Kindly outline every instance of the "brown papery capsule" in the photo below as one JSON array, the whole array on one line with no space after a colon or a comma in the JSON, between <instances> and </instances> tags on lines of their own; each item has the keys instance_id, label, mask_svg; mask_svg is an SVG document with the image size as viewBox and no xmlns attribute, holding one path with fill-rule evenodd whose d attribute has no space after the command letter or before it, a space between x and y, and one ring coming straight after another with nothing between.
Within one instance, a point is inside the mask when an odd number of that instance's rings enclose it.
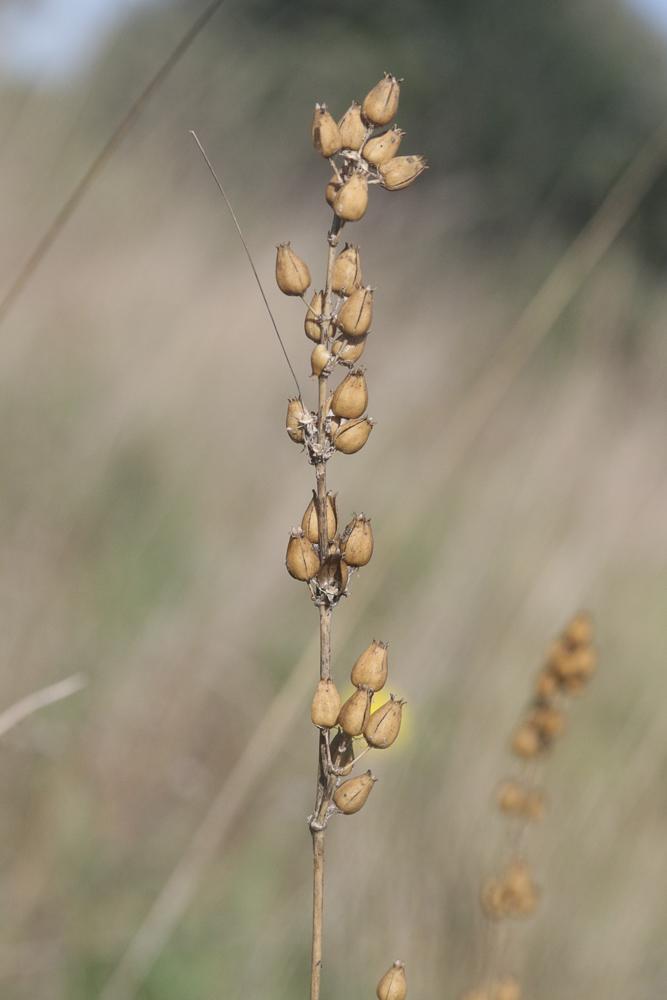
<instances>
[{"instance_id":1,"label":"brown papery capsule","mask_svg":"<svg viewBox=\"0 0 667 1000\"><path fill-rule=\"evenodd\" d=\"M368 402L368 393L366 379L362 369L353 369L338 386L333 395L330 408L335 415L343 418L352 419L360 417L366 409Z\"/></svg>"},{"instance_id":2,"label":"brown papery capsule","mask_svg":"<svg viewBox=\"0 0 667 1000\"><path fill-rule=\"evenodd\" d=\"M575 646L586 645L592 642L593 636L593 625L591 616L586 612L579 612L571 619L563 633L563 637L568 644Z\"/></svg>"},{"instance_id":3,"label":"brown papery capsule","mask_svg":"<svg viewBox=\"0 0 667 1000\"><path fill-rule=\"evenodd\" d=\"M366 96L362 105L362 114L367 121L375 125L385 125L390 123L397 113L400 93L400 85L398 79L391 74L385 73L384 78L377 83Z\"/></svg>"},{"instance_id":4,"label":"brown papery capsule","mask_svg":"<svg viewBox=\"0 0 667 1000\"><path fill-rule=\"evenodd\" d=\"M313 543L317 544L319 540L319 527L317 503L315 493L313 490L313 497L307 507L302 519L301 526L306 538ZM334 538L337 528L336 495L328 491L326 499L327 501L327 538L329 542Z\"/></svg>"},{"instance_id":5,"label":"brown papery capsule","mask_svg":"<svg viewBox=\"0 0 667 1000\"><path fill-rule=\"evenodd\" d=\"M292 530L288 544L286 556L286 568L292 577L301 581L308 581L316 575L320 567L320 560L311 542L304 535L300 528Z\"/></svg>"},{"instance_id":6,"label":"brown papery capsule","mask_svg":"<svg viewBox=\"0 0 667 1000\"><path fill-rule=\"evenodd\" d=\"M335 449L345 454L353 454L359 451L365 444L369 437L374 424L373 418L358 418L360 419L348 421L341 425L336 432L334 439Z\"/></svg>"},{"instance_id":7,"label":"brown papery capsule","mask_svg":"<svg viewBox=\"0 0 667 1000\"><path fill-rule=\"evenodd\" d=\"M369 796L376 779L369 770L360 776L346 780L336 790L334 794L334 803L343 814L354 814L362 808Z\"/></svg>"},{"instance_id":8,"label":"brown papery capsule","mask_svg":"<svg viewBox=\"0 0 667 1000\"><path fill-rule=\"evenodd\" d=\"M374 546L373 534L370 519L361 513L354 516L351 522L347 525L341 541L341 554L346 563L350 566L360 567L366 565L372 557Z\"/></svg>"},{"instance_id":9,"label":"brown papery capsule","mask_svg":"<svg viewBox=\"0 0 667 1000\"><path fill-rule=\"evenodd\" d=\"M307 264L292 250L290 242L286 242L277 246L276 265L276 279L278 286L283 293L292 296L302 296L311 284L311 276Z\"/></svg>"},{"instance_id":10,"label":"brown papery capsule","mask_svg":"<svg viewBox=\"0 0 667 1000\"><path fill-rule=\"evenodd\" d=\"M348 736L358 736L362 734L369 717L372 693L368 688L358 688L342 706L339 714L338 723Z\"/></svg>"},{"instance_id":11,"label":"brown papery capsule","mask_svg":"<svg viewBox=\"0 0 667 1000\"><path fill-rule=\"evenodd\" d=\"M414 182L427 168L428 164L423 156L413 154L395 157L379 167L383 188L392 191L404 189Z\"/></svg>"},{"instance_id":12,"label":"brown papery capsule","mask_svg":"<svg viewBox=\"0 0 667 1000\"><path fill-rule=\"evenodd\" d=\"M373 310L373 290L367 286L353 291L340 308L336 321L337 326L348 336L361 336L367 333L371 326Z\"/></svg>"},{"instance_id":13,"label":"brown papery capsule","mask_svg":"<svg viewBox=\"0 0 667 1000\"><path fill-rule=\"evenodd\" d=\"M288 404L286 420L286 425L287 433L293 442L303 444L305 440L305 435L303 425L304 419L308 420L310 417L309 411L306 410L301 399L297 397L288 399Z\"/></svg>"},{"instance_id":14,"label":"brown papery capsule","mask_svg":"<svg viewBox=\"0 0 667 1000\"><path fill-rule=\"evenodd\" d=\"M518 727L514 734L511 745L514 753L518 756L526 759L531 758L539 754L541 748L541 744L539 734L535 728L529 723L524 723Z\"/></svg>"},{"instance_id":15,"label":"brown papery capsule","mask_svg":"<svg viewBox=\"0 0 667 1000\"><path fill-rule=\"evenodd\" d=\"M329 181L325 189L325 198L328 204L333 208L335 198L342 186L342 182L334 175Z\"/></svg>"},{"instance_id":16,"label":"brown papery capsule","mask_svg":"<svg viewBox=\"0 0 667 1000\"><path fill-rule=\"evenodd\" d=\"M322 336L322 328L320 320L324 309L324 291L316 291L313 295L311 301L307 310L304 322L304 330L307 337L316 343L320 343Z\"/></svg>"},{"instance_id":17,"label":"brown papery capsule","mask_svg":"<svg viewBox=\"0 0 667 1000\"><path fill-rule=\"evenodd\" d=\"M332 207L337 216L345 221L359 221L365 213L368 205L368 185L366 177L354 172L349 179L345 181L335 195Z\"/></svg>"},{"instance_id":18,"label":"brown papery capsule","mask_svg":"<svg viewBox=\"0 0 667 1000\"><path fill-rule=\"evenodd\" d=\"M385 686L388 674L388 644L374 640L357 659L352 669L351 680L355 686L365 686L376 693Z\"/></svg>"},{"instance_id":19,"label":"brown papery capsule","mask_svg":"<svg viewBox=\"0 0 667 1000\"><path fill-rule=\"evenodd\" d=\"M338 126L341 137L343 148L355 150L360 150L367 132L361 113L361 106L354 100L351 105L339 121Z\"/></svg>"},{"instance_id":20,"label":"brown papery capsule","mask_svg":"<svg viewBox=\"0 0 667 1000\"><path fill-rule=\"evenodd\" d=\"M370 716L363 733L368 745L378 749L385 749L390 747L395 741L399 734L402 718L402 709L405 702L391 695L389 701L373 712Z\"/></svg>"},{"instance_id":21,"label":"brown papery capsule","mask_svg":"<svg viewBox=\"0 0 667 1000\"><path fill-rule=\"evenodd\" d=\"M350 774L354 765L354 752L353 739L343 732L339 732L334 738L331 743L330 750L333 764L343 776Z\"/></svg>"},{"instance_id":22,"label":"brown papery capsule","mask_svg":"<svg viewBox=\"0 0 667 1000\"><path fill-rule=\"evenodd\" d=\"M365 349L366 343L366 336L362 337L349 338L344 335L333 342L332 351L335 357L343 363L349 364L353 364L360 359Z\"/></svg>"},{"instance_id":23,"label":"brown papery capsule","mask_svg":"<svg viewBox=\"0 0 667 1000\"><path fill-rule=\"evenodd\" d=\"M402 139L405 134L399 127L395 126L393 128L379 136L369 139L365 144L362 151L362 155L367 162L378 167L390 161L397 154Z\"/></svg>"},{"instance_id":24,"label":"brown papery capsule","mask_svg":"<svg viewBox=\"0 0 667 1000\"><path fill-rule=\"evenodd\" d=\"M324 345L325 344L318 344L313 350L311 354L311 371L312 375L320 376L331 360L332 356Z\"/></svg>"},{"instance_id":25,"label":"brown papery capsule","mask_svg":"<svg viewBox=\"0 0 667 1000\"><path fill-rule=\"evenodd\" d=\"M359 248L347 242L344 249L336 256L332 272L332 291L338 294L349 294L355 289L360 287L362 279Z\"/></svg>"},{"instance_id":26,"label":"brown papery capsule","mask_svg":"<svg viewBox=\"0 0 667 1000\"><path fill-rule=\"evenodd\" d=\"M378 984L376 990L376 995L379 1000L405 1000L407 993L407 985L404 962L396 960L389 970L383 975Z\"/></svg>"},{"instance_id":27,"label":"brown papery capsule","mask_svg":"<svg viewBox=\"0 0 667 1000\"><path fill-rule=\"evenodd\" d=\"M311 719L314 725L323 728L331 728L336 724L341 705L341 698L332 679L324 679L319 682L311 705Z\"/></svg>"},{"instance_id":28,"label":"brown papery capsule","mask_svg":"<svg viewBox=\"0 0 667 1000\"><path fill-rule=\"evenodd\" d=\"M326 104L317 103L315 107L312 125L312 136L314 148L326 158L330 158L342 148L342 140L338 125L328 110Z\"/></svg>"},{"instance_id":29,"label":"brown papery capsule","mask_svg":"<svg viewBox=\"0 0 667 1000\"><path fill-rule=\"evenodd\" d=\"M544 741L548 742L556 738L562 734L566 725L566 718L563 712L553 707L548 706L544 706L536 709L532 712L529 720Z\"/></svg>"},{"instance_id":30,"label":"brown papery capsule","mask_svg":"<svg viewBox=\"0 0 667 1000\"><path fill-rule=\"evenodd\" d=\"M349 568L339 555L333 554L327 557L320 570L317 576L317 581L322 589L333 595L340 595L344 593L347 587L349 576Z\"/></svg>"}]
</instances>

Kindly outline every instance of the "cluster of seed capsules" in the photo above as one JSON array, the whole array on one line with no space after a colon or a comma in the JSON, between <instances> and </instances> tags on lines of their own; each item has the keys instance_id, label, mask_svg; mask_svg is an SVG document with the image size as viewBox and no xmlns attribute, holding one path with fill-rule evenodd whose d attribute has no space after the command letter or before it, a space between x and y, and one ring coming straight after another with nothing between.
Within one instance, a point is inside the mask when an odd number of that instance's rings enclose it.
<instances>
[{"instance_id":1,"label":"cluster of seed capsules","mask_svg":"<svg viewBox=\"0 0 667 1000\"><path fill-rule=\"evenodd\" d=\"M573 617L553 644L538 675L533 696L512 737L511 750L522 763L522 774L502 782L497 791L497 804L501 813L511 821L509 859L501 872L484 883L481 894L482 907L487 917L496 924L507 919L531 917L539 904L540 891L526 861L518 855L519 847L530 824L543 819L545 812L545 796L536 779L540 762L565 730L566 716L564 709L567 696L581 694L585 689L597 667L597 655L593 643L593 625L590 615L582 611ZM465 994L462 1000L521 1000L521 988L514 976L505 976Z\"/></svg>"}]
</instances>

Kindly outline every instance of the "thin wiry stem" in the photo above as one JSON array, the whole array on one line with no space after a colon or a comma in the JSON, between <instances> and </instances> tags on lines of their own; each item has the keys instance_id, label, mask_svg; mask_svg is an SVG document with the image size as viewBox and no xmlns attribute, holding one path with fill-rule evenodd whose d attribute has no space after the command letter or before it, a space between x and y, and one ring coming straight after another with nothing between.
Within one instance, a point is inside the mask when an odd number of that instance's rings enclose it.
<instances>
[{"instance_id":1,"label":"thin wiry stem","mask_svg":"<svg viewBox=\"0 0 667 1000\"><path fill-rule=\"evenodd\" d=\"M6 733L31 715L45 707L67 698L83 689L88 681L82 674L76 674L38 691L32 693L0 713L0 736L4 736Z\"/></svg>"},{"instance_id":2,"label":"thin wiry stem","mask_svg":"<svg viewBox=\"0 0 667 1000\"><path fill-rule=\"evenodd\" d=\"M295 372L290 360L285 346L257 271L250 251L232 205L225 191L220 179L207 154L197 134L193 129L189 131L199 149L229 211L244 249L257 284L284 356L295 383L299 397L302 398L301 389Z\"/></svg>"},{"instance_id":3,"label":"thin wiry stem","mask_svg":"<svg viewBox=\"0 0 667 1000\"><path fill-rule=\"evenodd\" d=\"M5 320L11 309L66 225L87 192L150 98L184 55L213 16L223 5L226 0L214 0L202 12L187 30L137 97L66 199L22 266L18 274L0 301L0 324Z\"/></svg>"}]
</instances>

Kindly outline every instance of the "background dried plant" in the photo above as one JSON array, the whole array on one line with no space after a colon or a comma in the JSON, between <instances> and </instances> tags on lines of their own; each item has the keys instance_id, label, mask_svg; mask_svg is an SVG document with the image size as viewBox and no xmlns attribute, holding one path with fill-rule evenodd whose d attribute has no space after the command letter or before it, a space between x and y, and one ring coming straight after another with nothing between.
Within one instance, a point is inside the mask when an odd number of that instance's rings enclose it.
<instances>
[{"instance_id":1,"label":"background dried plant","mask_svg":"<svg viewBox=\"0 0 667 1000\"><path fill-rule=\"evenodd\" d=\"M412 995L458 995L474 983L479 873L492 870L499 828L490 822L491 790L504 775L498 757L546 638L581 602L595 610L603 669L550 773L550 797L559 807L535 846L545 906L525 930L525 993L552 1000L563 995L653 997L665 981L664 765L665 528L664 397L664 152L660 137L640 155L665 114L663 53L611 4L521 6L500 25L476 2L458 17L425 5L423 24L352 7L299 20L294 9L229 3L147 107L2 329L2 702L3 706L79 669L91 678L85 692L8 733L2 760L2 995L10 1000L91 1000L114 975L116 996L290 996L306 992L309 878L303 870L302 818L311 808L310 623L283 577L284 531L310 489L308 470L287 472L282 407L289 384L234 235L221 221L186 130L205 133L241 214L262 275L271 281L273 245L288 235L310 260L319 252L320 164L308 165L309 138L302 128L314 93L342 107L350 91L321 54L344 37L351 76L368 79L395 64L409 80L404 115L415 147L429 150L429 183L380 227L370 214L363 249L379 279L378 323L387 334L386 349L368 348L382 433L367 452L363 481L340 461L336 489L372 515L381 546L338 626L340 656L351 661L369 634L393 636L392 653L407 668L411 715L420 720L395 752L383 808L363 813L365 846L352 863L345 837L333 838L330 860L340 882L331 900L329 948L347 961L331 971L327 996L362 996L393 953L409 962ZM4 210L0 270L4 283L190 15L177 7L145 12L83 80L56 91L2 81L0 177ZM591 270L586 243L562 257L591 218L604 253ZM604 200L628 164L636 164L620 200ZM373 908L364 921L347 921L350 904ZM292 324L291 303L277 301L281 329ZM407 252L404 232L419 228L419 250ZM536 65L567 67L577 72L538 72Z\"/></svg>"}]
</instances>

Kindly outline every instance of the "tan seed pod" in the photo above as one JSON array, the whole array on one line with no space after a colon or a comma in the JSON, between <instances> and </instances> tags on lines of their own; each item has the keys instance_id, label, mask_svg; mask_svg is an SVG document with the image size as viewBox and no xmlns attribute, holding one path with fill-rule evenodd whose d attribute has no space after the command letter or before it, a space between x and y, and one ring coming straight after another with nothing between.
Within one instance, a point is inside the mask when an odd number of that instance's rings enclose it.
<instances>
[{"instance_id":1,"label":"tan seed pod","mask_svg":"<svg viewBox=\"0 0 667 1000\"><path fill-rule=\"evenodd\" d=\"M354 747L352 738L343 732L339 732L334 738L331 743L330 749L333 766L337 768L341 775L346 776L350 774L354 765Z\"/></svg>"},{"instance_id":2,"label":"tan seed pod","mask_svg":"<svg viewBox=\"0 0 667 1000\"><path fill-rule=\"evenodd\" d=\"M581 675L571 675L560 679L560 688L563 693L570 696L578 696L584 692L588 683L588 678Z\"/></svg>"},{"instance_id":3,"label":"tan seed pod","mask_svg":"<svg viewBox=\"0 0 667 1000\"><path fill-rule=\"evenodd\" d=\"M305 408L301 399L297 397L288 399L288 404L286 420L286 425L287 433L293 442L303 444L305 440L305 435L303 425L304 420L310 421L310 412Z\"/></svg>"},{"instance_id":4,"label":"tan seed pod","mask_svg":"<svg viewBox=\"0 0 667 1000\"><path fill-rule=\"evenodd\" d=\"M385 686L388 674L388 644L384 642L373 640L357 659L351 671L351 681L356 687L365 686L376 693Z\"/></svg>"},{"instance_id":5,"label":"tan seed pod","mask_svg":"<svg viewBox=\"0 0 667 1000\"><path fill-rule=\"evenodd\" d=\"M335 324L348 336L362 336L368 332L371 326L373 311L373 301L374 291L369 287L363 287L353 291L340 308Z\"/></svg>"},{"instance_id":6,"label":"tan seed pod","mask_svg":"<svg viewBox=\"0 0 667 1000\"><path fill-rule=\"evenodd\" d=\"M350 338L343 335L333 342L332 347L332 351L335 357L340 361L347 364L354 364L359 360L365 349L367 336Z\"/></svg>"},{"instance_id":7,"label":"tan seed pod","mask_svg":"<svg viewBox=\"0 0 667 1000\"><path fill-rule=\"evenodd\" d=\"M307 337L316 343L320 343L322 336L321 318L324 310L324 291L316 291L313 295L307 310L304 322L304 330Z\"/></svg>"},{"instance_id":8,"label":"tan seed pod","mask_svg":"<svg viewBox=\"0 0 667 1000\"><path fill-rule=\"evenodd\" d=\"M330 408L336 416L349 419L359 418L365 411L368 404L368 393L365 375L362 369L353 369L338 386L333 395Z\"/></svg>"},{"instance_id":9,"label":"tan seed pod","mask_svg":"<svg viewBox=\"0 0 667 1000\"><path fill-rule=\"evenodd\" d=\"M312 125L312 136L314 148L326 158L330 158L342 148L342 140L338 125L328 110L326 105L317 103L315 107Z\"/></svg>"},{"instance_id":10,"label":"tan seed pod","mask_svg":"<svg viewBox=\"0 0 667 1000\"><path fill-rule=\"evenodd\" d=\"M399 127L395 126L393 128L379 136L369 139L365 144L362 151L362 155L367 162L375 166L379 166L388 162L397 154L402 139L405 134Z\"/></svg>"},{"instance_id":11,"label":"tan seed pod","mask_svg":"<svg viewBox=\"0 0 667 1000\"><path fill-rule=\"evenodd\" d=\"M365 120L375 125L388 125L396 115L398 109L400 93L400 82L393 74L385 73L384 78L373 87L366 96L362 105L362 113Z\"/></svg>"},{"instance_id":12,"label":"tan seed pod","mask_svg":"<svg viewBox=\"0 0 667 1000\"><path fill-rule=\"evenodd\" d=\"M402 719L402 709L405 702L391 695L389 700L371 714L364 730L364 736L368 744L377 749L385 749L390 747L398 737Z\"/></svg>"},{"instance_id":13,"label":"tan seed pod","mask_svg":"<svg viewBox=\"0 0 667 1000\"><path fill-rule=\"evenodd\" d=\"M401 190L409 186L427 169L428 165L424 157L420 155L410 154L410 155L394 157L379 167L382 186L389 191Z\"/></svg>"},{"instance_id":14,"label":"tan seed pod","mask_svg":"<svg viewBox=\"0 0 667 1000\"><path fill-rule=\"evenodd\" d=\"M538 755L541 749L541 744L538 731L530 723L526 722L521 724L514 733L511 746L514 753L518 756L526 759L534 757Z\"/></svg>"},{"instance_id":15,"label":"tan seed pod","mask_svg":"<svg viewBox=\"0 0 667 1000\"><path fill-rule=\"evenodd\" d=\"M352 520L346 527L341 540L341 554L346 563L350 566L360 567L366 565L372 557L374 546L373 534L370 519L364 515L354 515Z\"/></svg>"},{"instance_id":16,"label":"tan seed pod","mask_svg":"<svg viewBox=\"0 0 667 1000\"><path fill-rule=\"evenodd\" d=\"M340 426L336 432L334 439L335 449L345 454L353 454L359 451L366 443L374 425L372 418L358 418L360 419L347 421Z\"/></svg>"},{"instance_id":17,"label":"tan seed pod","mask_svg":"<svg viewBox=\"0 0 667 1000\"><path fill-rule=\"evenodd\" d=\"M316 575L320 567L320 560L312 544L304 535L301 528L292 530L288 544L286 556L286 566L289 573L293 578L302 581L308 581Z\"/></svg>"},{"instance_id":18,"label":"tan seed pod","mask_svg":"<svg viewBox=\"0 0 667 1000\"><path fill-rule=\"evenodd\" d=\"M368 688L358 688L342 706L339 714L338 723L346 734L353 737L362 735L370 714L370 708L373 694Z\"/></svg>"},{"instance_id":19,"label":"tan seed pod","mask_svg":"<svg viewBox=\"0 0 667 1000\"><path fill-rule=\"evenodd\" d=\"M337 788L334 794L334 802L337 808L344 814L354 814L362 808L368 798L376 780L370 770L359 776L346 780Z\"/></svg>"},{"instance_id":20,"label":"tan seed pod","mask_svg":"<svg viewBox=\"0 0 667 1000\"><path fill-rule=\"evenodd\" d=\"M334 175L329 181L325 189L325 198L328 204L333 208L334 202L337 194L342 186L342 182Z\"/></svg>"},{"instance_id":21,"label":"tan seed pod","mask_svg":"<svg viewBox=\"0 0 667 1000\"><path fill-rule=\"evenodd\" d=\"M313 490L313 496L304 513L301 524L302 529L307 539L314 544L318 544L319 540L319 525L316 494ZM336 534L337 526L336 495L328 491L327 496L327 537L328 541L332 540Z\"/></svg>"},{"instance_id":22,"label":"tan seed pod","mask_svg":"<svg viewBox=\"0 0 667 1000\"><path fill-rule=\"evenodd\" d=\"M333 201L333 209L337 216L345 221L357 221L361 219L367 210L368 202L368 183L366 177L354 172L342 185L337 192Z\"/></svg>"},{"instance_id":23,"label":"tan seed pod","mask_svg":"<svg viewBox=\"0 0 667 1000\"><path fill-rule=\"evenodd\" d=\"M593 624L591 616L586 612L579 612L573 617L564 630L563 637L568 644L574 646L586 645L591 643L593 638Z\"/></svg>"},{"instance_id":24,"label":"tan seed pod","mask_svg":"<svg viewBox=\"0 0 667 1000\"><path fill-rule=\"evenodd\" d=\"M492 983L490 993L490 1000L521 1000L521 989L517 980L512 975Z\"/></svg>"},{"instance_id":25,"label":"tan seed pod","mask_svg":"<svg viewBox=\"0 0 667 1000\"><path fill-rule=\"evenodd\" d=\"M547 669L543 669L539 674L536 683L535 692L538 699L543 700L550 700L556 694L558 687L557 679L551 671Z\"/></svg>"},{"instance_id":26,"label":"tan seed pod","mask_svg":"<svg viewBox=\"0 0 667 1000\"><path fill-rule=\"evenodd\" d=\"M307 264L292 250L290 242L286 242L277 246L276 265L275 272L278 286L283 293L292 296L302 296L311 284L311 276Z\"/></svg>"},{"instance_id":27,"label":"tan seed pod","mask_svg":"<svg viewBox=\"0 0 667 1000\"><path fill-rule=\"evenodd\" d=\"M313 350L311 354L311 374L317 376L321 375L328 364L331 360L332 356L324 345L320 343Z\"/></svg>"},{"instance_id":28,"label":"tan seed pod","mask_svg":"<svg viewBox=\"0 0 667 1000\"><path fill-rule=\"evenodd\" d=\"M376 989L376 995L379 1000L405 1000L407 993L407 984L404 963L397 960L382 977L379 982Z\"/></svg>"},{"instance_id":29,"label":"tan seed pod","mask_svg":"<svg viewBox=\"0 0 667 1000\"><path fill-rule=\"evenodd\" d=\"M334 683L331 679L320 680L316 689L311 708L311 720L315 726L328 729L336 725L341 705L341 699Z\"/></svg>"},{"instance_id":30,"label":"tan seed pod","mask_svg":"<svg viewBox=\"0 0 667 1000\"><path fill-rule=\"evenodd\" d=\"M498 790L497 797L498 806L500 811L508 815L521 815L525 809L526 794L525 790L516 781L507 781L502 783Z\"/></svg>"},{"instance_id":31,"label":"tan seed pod","mask_svg":"<svg viewBox=\"0 0 667 1000\"><path fill-rule=\"evenodd\" d=\"M593 646L581 646L576 649L572 655L572 667L575 674L585 677L590 677L595 671L597 667L597 652Z\"/></svg>"},{"instance_id":32,"label":"tan seed pod","mask_svg":"<svg viewBox=\"0 0 667 1000\"><path fill-rule=\"evenodd\" d=\"M544 741L549 742L560 736L564 731L566 723L566 718L563 712L551 706L541 706L533 711L529 718L529 722L537 731L540 736Z\"/></svg>"},{"instance_id":33,"label":"tan seed pod","mask_svg":"<svg viewBox=\"0 0 667 1000\"><path fill-rule=\"evenodd\" d=\"M361 106L354 100L351 105L339 121L338 126L341 137L343 148L355 150L359 150L363 144L366 133L366 127L361 114Z\"/></svg>"},{"instance_id":34,"label":"tan seed pod","mask_svg":"<svg viewBox=\"0 0 667 1000\"><path fill-rule=\"evenodd\" d=\"M336 256L332 272L331 290L337 294L349 294L355 289L361 286L362 279L359 248L347 242L341 252Z\"/></svg>"}]
</instances>

